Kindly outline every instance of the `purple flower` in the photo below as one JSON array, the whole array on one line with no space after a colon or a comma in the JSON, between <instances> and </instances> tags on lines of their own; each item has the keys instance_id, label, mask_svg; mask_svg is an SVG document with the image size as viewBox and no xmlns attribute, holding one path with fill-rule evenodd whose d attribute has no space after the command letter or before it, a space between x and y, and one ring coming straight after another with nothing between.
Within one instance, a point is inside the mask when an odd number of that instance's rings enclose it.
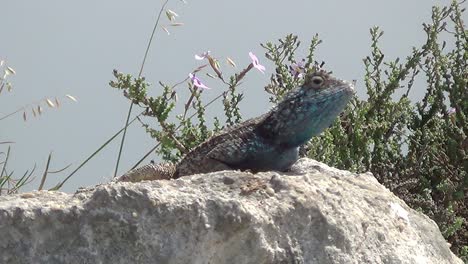
<instances>
[{"instance_id":1,"label":"purple flower","mask_svg":"<svg viewBox=\"0 0 468 264\"><path fill-rule=\"evenodd\" d=\"M298 78L302 77L305 72L305 64L303 59L302 61L301 61L297 63L293 63L289 66L291 75L292 75L296 78Z\"/></svg>"},{"instance_id":2,"label":"purple flower","mask_svg":"<svg viewBox=\"0 0 468 264\"><path fill-rule=\"evenodd\" d=\"M450 108L446 111L446 115L450 117L451 119L455 118L456 110L456 109L452 107ZM438 114L437 112L437 116L440 118L441 118L445 115L444 114L439 112Z\"/></svg>"},{"instance_id":3,"label":"purple flower","mask_svg":"<svg viewBox=\"0 0 468 264\"><path fill-rule=\"evenodd\" d=\"M251 52L249 52L249 55L252 60L252 64L254 68L255 68L264 74L265 68L266 70L265 66L264 66L260 64L258 59L255 54L254 54Z\"/></svg>"},{"instance_id":4,"label":"purple flower","mask_svg":"<svg viewBox=\"0 0 468 264\"><path fill-rule=\"evenodd\" d=\"M190 73L189 76L194 86L198 87L199 88L206 89L210 89L210 88L206 86L206 85L202 83L200 79L196 77L193 73Z\"/></svg>"},{"instance_id":5,"label":"purple flower","mask_svg":"<svg viewBox=\"0 0 468 264\"><path fill-rule=\"evenodd\" d=\"M195 57L196 60L202 60L206 58L209 58L210 56L210 51L207 51L205 52L200 55L196 54Z\"/></svg>"}]
</instances>

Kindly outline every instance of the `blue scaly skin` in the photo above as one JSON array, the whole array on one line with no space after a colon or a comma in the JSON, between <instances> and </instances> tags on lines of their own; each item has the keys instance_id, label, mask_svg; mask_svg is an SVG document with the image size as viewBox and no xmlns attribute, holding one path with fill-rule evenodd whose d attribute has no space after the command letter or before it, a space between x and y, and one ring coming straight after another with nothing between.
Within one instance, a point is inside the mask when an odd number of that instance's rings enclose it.
<instances>
[{"instance_id":1,"label":"blue scaly skin","mask_svg":"<svg viewBox=\"0 0 468 264\"><path fill-rule=\"evenodd\" d=\"M303 85L290 91L279 104L267 113L259 117L248 120L233 127L229 128L210 138L187 154L178 164L165 163L156 165L150 164L131 171L121 177L119 181L134 181L164 179L173 179L188 175L225 170L248 170L255 172L275 170L280 171L285 171L298 159L299 147L331 125L335 119L343 110L354 94L353 85L348 82L331 77L327 72L320 70L306 75Z\"/></svg>"}]
</instances>

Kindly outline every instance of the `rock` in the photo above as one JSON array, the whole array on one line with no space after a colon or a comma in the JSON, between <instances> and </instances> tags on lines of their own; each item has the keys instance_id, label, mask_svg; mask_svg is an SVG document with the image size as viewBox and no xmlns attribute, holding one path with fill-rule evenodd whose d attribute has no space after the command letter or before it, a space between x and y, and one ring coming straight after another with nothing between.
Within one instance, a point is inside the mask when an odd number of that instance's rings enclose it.
<instances>
[{"instance_id":1,"label":"rock","mask_svg":"<svg viewBox=\"0 0 468 264\"><path fill-rule=\"evenodd\" d=\"M0 263L6 263L206 263L397 263L463 263L453 255L435 223L424 215L411 209L402 201L377 182L370 173L356 174L331 168L318 162L308 159L302 159L294 165L292 172L285 173L271 172L252 174L245 172L226 171L185 177L177 180L134 183L112 183L81 191L75 194L43 191L0 197Z\"/></svg>"}]
</instances>

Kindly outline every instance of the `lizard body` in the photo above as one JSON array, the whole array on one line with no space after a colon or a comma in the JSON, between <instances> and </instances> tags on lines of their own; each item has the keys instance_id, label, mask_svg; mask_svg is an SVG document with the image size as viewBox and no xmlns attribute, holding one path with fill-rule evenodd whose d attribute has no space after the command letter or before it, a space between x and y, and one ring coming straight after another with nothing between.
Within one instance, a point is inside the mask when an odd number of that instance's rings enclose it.
<instances>
[{"instance_id":1,"label":"lizard body","mask_svg":"<svg viewBox=\"0 0 468 264\"><path fill-rule=\"evenodd\" d=\"M121 177L119 181L133 181L167 179L174 179L187 175L225 170L248 170L255 172L272 170L285 171L299 158L299 147L331 125L335 119L343 110L354 94L353 85L348 82L334 78L324 71L320 70L306 75L304 84L288 92L280 103L267 113L259 117L250 119L235 126L228 128L213 136L192 150L177 164L164 163L156 165L151 164L132 170Z\"/></svg>"}]
</instances>

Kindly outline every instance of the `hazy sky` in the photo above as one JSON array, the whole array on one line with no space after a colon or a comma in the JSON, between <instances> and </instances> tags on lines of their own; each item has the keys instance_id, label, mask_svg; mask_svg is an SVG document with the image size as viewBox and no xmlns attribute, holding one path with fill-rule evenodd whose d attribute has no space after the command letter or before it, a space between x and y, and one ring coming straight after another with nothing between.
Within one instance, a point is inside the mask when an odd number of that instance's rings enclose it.
<instances>
[{"instance_id":1,"label":"hazy sky","mask_svg":"<svg viewBox=\"0 0 468 264\"><path fill-rule=\"evenodd\" d=\"M44 113L40 118L30 118L24 123L21 114L0 121L0 141L14 141L9 167L18 177L37 163L36 180L23 190L36 190L49 153L53 151L51 170L58 169L72 162L72 167L64 173L49 175L46 187L51 187L60 181L87 157L124 125L129 103L120 93L108 86L114 68L137 75L157 13L164 1L138 1L104 0L60 1L56 0L26 1L15 0L2 2L0 57L18 73L10 79L14 87L12 93L0 93L0 117L22 106L46 98L61 97L61 109L49 109L43 103ZM315 1L311 0L281 1L219 1L209 0L205 1L187 0L187 4L173 0L166 6L180 15L176 20L186 25L169 28L171 35L158 28L143 74L150 83L157 84L159 80L171 85L185 78L191 70L201 64L193 55L208 50L222 62L227 55L243 68L250 62L248 51L254 51L267 68L266 75L251 71L242 87L246 96L241 108L246 119L266 112L271 106L263 89L274 69L263 56L264 52L259 43L276 40L290 33L298 34L305 46L317 32L324 42L317 51L317 59L326 61L326 68L342 79L357 80L357 89L360 96L365 94L362 79L364 71L362 59L370 53L370 41L369 28L378 24L385 32L381 43L387 58L406 57L414 46L422 44L425 38L421 23L430 21L431 6L445 4L450 1L407 0ZM62 190L70 192L81 186L93 185L109 179L113 173L119 144L117 139L67 182ZM136 124L129 129L119 174L126 171L156 143ZM205 77L207 85L213 88L204 95L206 99L213 98L227 88L219 83ZM207 109L213 116L221 110L219 104ZM63 98L66 93L78 98L77 104ZM153 84L151 92L157 94L160 87ZM234 73L232 69L222 63L226 73ZM0 145L0 152L6 151L6 145ZM167 18L163 17L160 24L167 24ZM419 93L423 93L424 87L420 87ZM159 158L153 155L147 160Z\"/></svg>"}]
</instances>

